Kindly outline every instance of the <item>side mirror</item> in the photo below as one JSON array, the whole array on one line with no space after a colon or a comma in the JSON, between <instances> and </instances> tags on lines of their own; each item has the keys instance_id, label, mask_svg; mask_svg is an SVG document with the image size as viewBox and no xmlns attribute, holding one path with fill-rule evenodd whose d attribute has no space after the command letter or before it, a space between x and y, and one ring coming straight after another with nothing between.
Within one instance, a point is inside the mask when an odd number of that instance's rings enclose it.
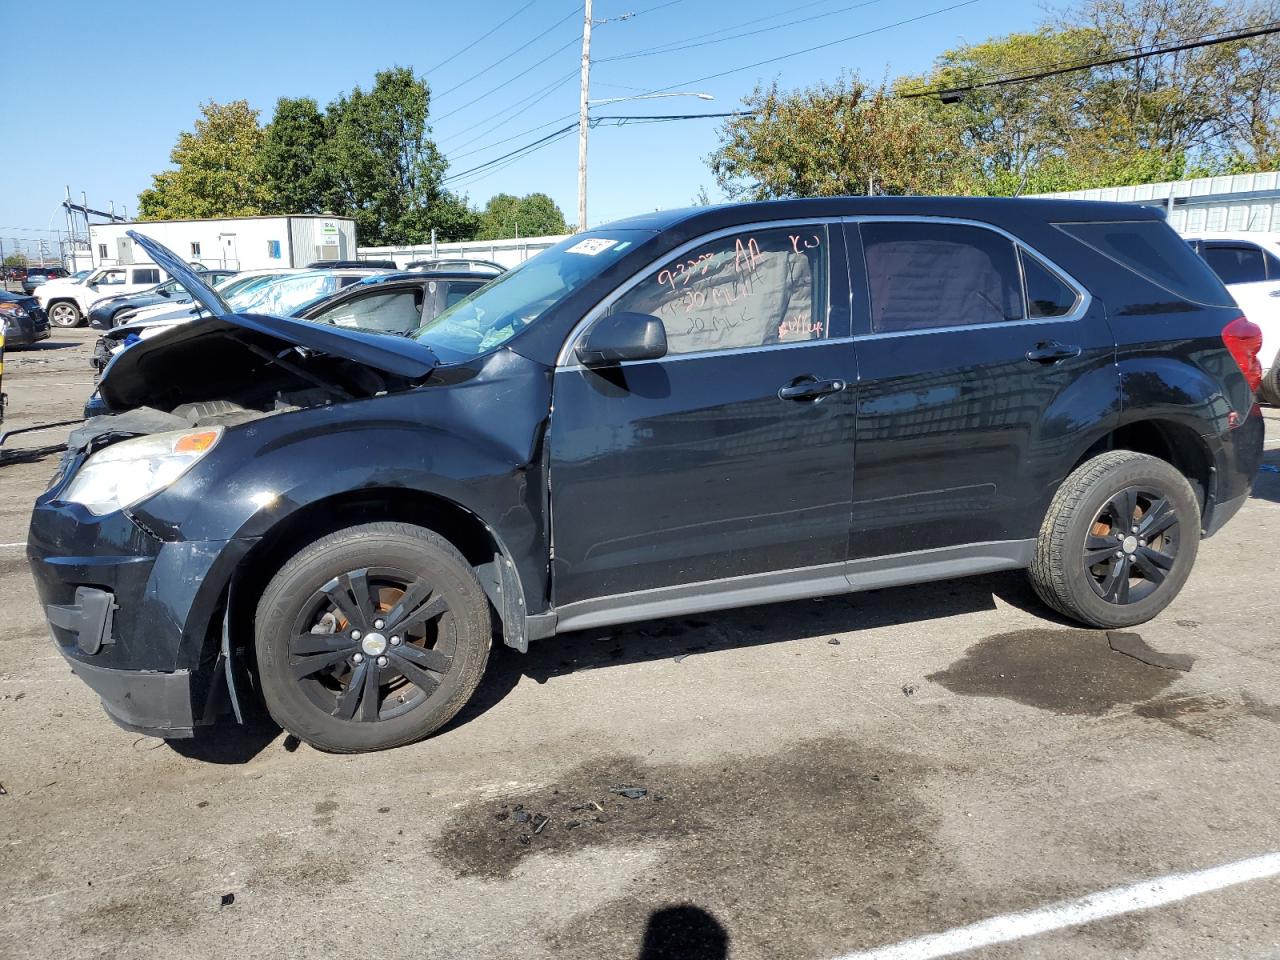
<instances>
[{"instance_id":1,"label":"side mirror","mask_svg":"<svg viewBox=\"0 0 1280 960\"><path fill-rule=\"evenodd\" d=\"M586 367L606 366L624 361L651 360L665 356L668 350L665 329L661 321L652 315L632 312L623 312L603 317L595 323L575 350L577 358Z\"/></svg>"}]
</instances>

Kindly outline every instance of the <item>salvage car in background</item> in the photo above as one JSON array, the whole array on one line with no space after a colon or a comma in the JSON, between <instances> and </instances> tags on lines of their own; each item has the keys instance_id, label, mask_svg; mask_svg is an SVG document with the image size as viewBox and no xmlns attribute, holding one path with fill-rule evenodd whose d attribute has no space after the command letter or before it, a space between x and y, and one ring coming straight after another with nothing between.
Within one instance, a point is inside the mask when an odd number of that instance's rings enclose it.
<instances>
[{"instance_id":1,"label":"salvage car in background","mask_svg":"<svg viewBox=\"0 0 1280 960\"><path fill-rule=\"evenodd\" d=\"M67 277L48 281L36 289L35 294L53 326L64 327L75 327L80 325L95 302L106 297L139 292L155 286L169 278L169 274L155 263L143 263L98 268L81 282Z\"/></svg>"},{"instance_id":2,"label":"salvage car in background","mask_svg":"<svg viewBox=\"0 0 1280 960\"><path fill-rule=\"evenodd\" d=\"M161 737L189 737L226 703L240 716L251 688L285 730L325 750L363 751L405 744L442 727L478 688L495 634L517 650L563 631L1002 570L1027 569L1038 596L1062 616L1095 628L1118 628L1148 621L1174 600L1192 571L1201 538L1216 533L1247 500L1262 454L1263 422L1255 400L1260 336L1213 273L1156 213L1126 205L1069 201L895 197L773 201L650 214L570 236L461 301L407 338L366 333L321 323L237 313L167 250L135 232L129 235L184 282L209 315L118 354L99 385L110 415L73 432L60 471L34 507L27 552L56 647L122 726Z\"/></svg>"},{"instance_id":3,"label":"salvage car in background","mask_svg":"<svg viewBox=\"0 0 1280 960\"><path fill-rule=\"evenodd\" d=\"M23 292L29 295L42 285L51 281L67 278L67 271L60 267L39 267L33 266L25 269L21 279L22 288Z\"/></svg>"},{"instance_id":4,"label":"salvage car in background","mask_svg":"<svg viewBox=\"0 0 1280 960\"><path fill-rule=\"evenodd\" d=\"M191 303L192 298L177 280L171 279L152 288L140 292L109 297L95 302L88 313L89 326L95 329L108 330L115 326L126 316L144 307L160 304L175 306ZM200 276L208 283L216 287L221 281L236 275L237 271L215 269L201 272Z\"/></svg>"},{"instance_id":5,"label":"salvage car in background","mask_svg":"<svg viewBox=\"0 0 1280 960\"><path fill-rule=\"evenodd\" d=\"M36 299L32 296L15 294L0 289L0 331L3 335L4 349L12 349L31 345L49 338L50 332L48 320Z\"/></svg>"},{"instance_id":6,"label":"salvage car in background","mask_svg":"<svg viewBox=\"0 0 1280 960\"><path fill-rule=\"evenodd\" d=\"M1189 237L1187 241L1205 260L1224 283L1248 318L1260 327L1263 337L1259 358L1264 372L1260 393L1263 400L1271 405L1280 406L1280 234L1259 232L1212 232Z\"/></svg>"}]
</instances>

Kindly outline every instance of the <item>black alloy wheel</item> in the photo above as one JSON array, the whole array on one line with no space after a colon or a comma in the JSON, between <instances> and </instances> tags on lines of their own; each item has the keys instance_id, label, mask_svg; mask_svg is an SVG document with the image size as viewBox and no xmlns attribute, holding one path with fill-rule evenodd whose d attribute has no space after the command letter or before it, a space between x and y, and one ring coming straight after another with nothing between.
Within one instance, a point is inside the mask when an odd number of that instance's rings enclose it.
<instances>
[{"instance_id":1,"label":"black alloy wheel","mask_svg":"<svg viewBox=\"0 0 1280 960\"><path fill-rule=\"evenodd\" d=\"M1138 486L1129 486L1115 494L1095 517L1084 547L1084 564L1088 571L1093 589L1106 602L1123 605L1139 602L1149 597L1166 579L1177 559L1181 525L1176 507L1168 497L1158 491Z\"/></svg>"},{"instance_id":2,"label":"black alloy wheel","mask_svg":"<svg viewBox=\"0 0 1280 960\"><path fill-rule=\"evenodd\" d=\"M373 723L400 716L417 707L435 692L452 668L457 639L447 600L434 593L428 582L405 571L388 567L355 569L339 575L314 592L296 621L289 645L289 668L310 701L337 719Z\"/></svg>"}]
</instances>

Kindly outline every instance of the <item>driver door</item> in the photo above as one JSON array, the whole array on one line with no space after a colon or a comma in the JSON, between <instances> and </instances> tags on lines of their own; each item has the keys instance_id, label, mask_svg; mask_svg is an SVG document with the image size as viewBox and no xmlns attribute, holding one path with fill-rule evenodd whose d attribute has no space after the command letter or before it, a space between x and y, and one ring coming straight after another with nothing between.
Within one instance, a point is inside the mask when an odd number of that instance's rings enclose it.
<instances>
[{"instance_id":1,"label":"driver door","mask_svg":"<svg viewBox=\"0 0 1280 960\"><path fill-rule=\"evenodd\" d=\"M633 619L638 609L652 616L843 590L853 467L856 368L851 340L848 284L842 234L823 222L803 221L722 232L692 243L625 284L606 301L599 314L636 311L662 320L669 350L661 359L586 368L571 351L555 373L553 411L549 436L553 550L553 596L562 628Z\"/></svg>"}]
</instances>

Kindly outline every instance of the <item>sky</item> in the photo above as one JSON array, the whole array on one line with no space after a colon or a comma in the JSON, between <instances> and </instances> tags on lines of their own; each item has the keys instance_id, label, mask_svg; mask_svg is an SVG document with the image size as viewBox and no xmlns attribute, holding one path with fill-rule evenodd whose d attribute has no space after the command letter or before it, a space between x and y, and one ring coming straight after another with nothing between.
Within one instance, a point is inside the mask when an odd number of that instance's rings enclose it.
<instances>
[{"instance_id":1,"label":"sky","mask_svg":"<svg viewBox=\"0 0 1280 960\"><path fill-rule=\"evenodd\" d=\"M64 225L60 203L66 186L87 193L90 207L137 210L137 196L166 165L178 132L192 127L200 101L247 99L267 123L278 96L312 96L322 105L358 85L368 90L378 69L409 65L431 84L433 136L450 163L450 185L479 206L495 193L547 192L574 223L577 211L577 133L484 174L458 175L577 120L582 23L580 0L472 0L466 3L247 2L228 0L210 4L73 2L41 7L39 32L6 47L0 85L12 110L0 166L0 238L34 240ZM854 71L873 79L926 70L943 49L1037 26L1045 17L1040 3L1008 0L594 0L591 99L626 97L660 89L682 95L596 105L591 112L603 116L733 111L758 82L798 88ZM589 136L588 222L591 226L650 210L689 205L704 187L713 199L721 199L705 159L717 147L718 120L596 127ZM0 34L14 18L30 19L33 8L14 0L0 0ZM48 48L54 37L61 53L52 67Z\"/></svg>"}]
</instances>

